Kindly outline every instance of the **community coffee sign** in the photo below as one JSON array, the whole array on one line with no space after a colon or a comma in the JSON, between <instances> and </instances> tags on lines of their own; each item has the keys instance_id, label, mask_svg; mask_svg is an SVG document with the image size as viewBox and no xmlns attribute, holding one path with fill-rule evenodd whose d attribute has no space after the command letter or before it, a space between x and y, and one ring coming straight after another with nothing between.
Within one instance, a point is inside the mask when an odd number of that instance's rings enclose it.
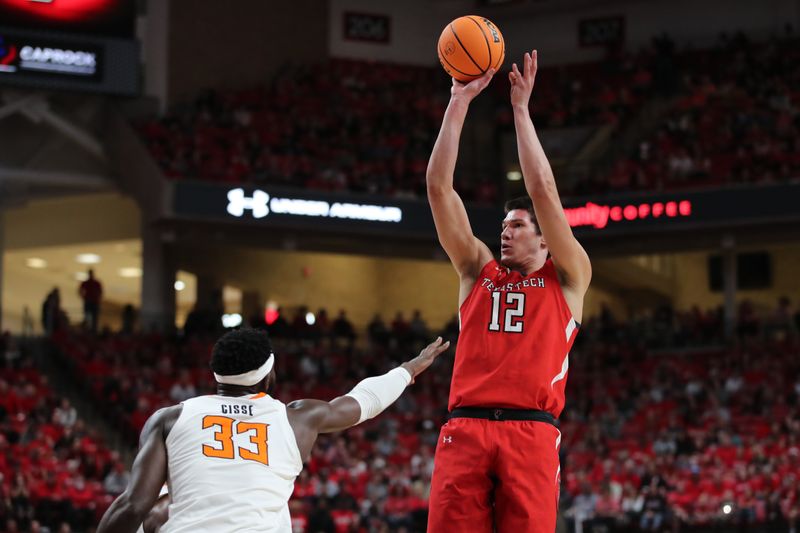
<instances>
[{"instance_id":1,"label":"community coffee sign","mask_svg":"<svg viewBox=\"0 0 800 533\"><path fill-rule=\"evenodd\" d=\"M582 206L564 209L569 225L574 228L583 227L590 227L598 229L602 229L612 224L651 219L667 219L687 218L692 216L692 202L688 200L671 200L667 201L631 203L619 205L611 205L588 202Z\"/></svg>"}]
</instances>

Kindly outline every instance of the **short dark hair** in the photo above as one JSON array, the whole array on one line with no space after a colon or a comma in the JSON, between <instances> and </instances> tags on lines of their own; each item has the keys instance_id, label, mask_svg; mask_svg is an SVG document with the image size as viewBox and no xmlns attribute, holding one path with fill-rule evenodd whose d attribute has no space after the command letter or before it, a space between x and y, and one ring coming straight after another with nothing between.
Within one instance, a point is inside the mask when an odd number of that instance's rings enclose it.
<instances>
[{"instance_id":1,"label":"short dark hair","mask_svg":"<svg viewBox=\"0 0 800 533\"><path fill-rule=\"evenodd\" d=\"M531 221L534 225L538 236L542 234L531 198L527 196L521 196L507 201L504 206L504 210L505 214L513 210L518 209L526 210L529 214Z\"/></svg>"},{"instance_id":2,"label":"short dark hair","mask_svg":"<svg viewBox=\"0 0 800 533\"><path fill-rule=\"evenodd\" d=\"M212 350L210 365L212 372L221 375L237 375L252 371L262 366L273 352L272 346L268 334L264 330L248 328L244 328L228 332L217 341Z\"/></svg>"}]
</instances>

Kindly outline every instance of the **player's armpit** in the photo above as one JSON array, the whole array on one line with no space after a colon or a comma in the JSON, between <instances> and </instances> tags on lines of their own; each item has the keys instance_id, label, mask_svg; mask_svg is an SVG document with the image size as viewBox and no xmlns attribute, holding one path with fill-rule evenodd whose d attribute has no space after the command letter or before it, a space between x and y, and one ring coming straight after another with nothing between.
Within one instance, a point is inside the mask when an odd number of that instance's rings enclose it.
<instances>
[{"instance_id":1,"label":"player's armpit","mask_svg":"<svg viewBox=\"0 0 800 533\"><path fill-rule=\"evenodd\" d=\"M553 179L551 178L539 187L529 187L529 193L533 202L538 222L554 263L568 286L583 295L588 288L592 273L591 264L587 253L574 236L567 220Z\"/></svg>"},{"instance_id":2,"label":"player's armpit","mask_svg":"<svg viewBox=\"0 0 800 533\"><path fill-rule=\"evenodd\" d=\"M358 423L361 415L360 405L352 398L344 397L339 397L329 402L312 399L304 399L291 402L287 406L287 416L294 433L299 450L304 461L308 458L319 433L325 433L343 430Z\"/></svg>"}]
</instances>

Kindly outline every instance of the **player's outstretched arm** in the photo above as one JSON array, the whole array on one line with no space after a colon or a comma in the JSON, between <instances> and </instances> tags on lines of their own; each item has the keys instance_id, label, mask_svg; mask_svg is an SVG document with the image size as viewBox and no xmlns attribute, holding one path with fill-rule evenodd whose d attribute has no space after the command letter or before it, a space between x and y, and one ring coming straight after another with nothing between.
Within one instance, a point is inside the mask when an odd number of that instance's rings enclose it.
<instances>
[{"instance_id":1,"label":"player's outstretched arm","mask_svg":"<svg viewBox=\"0 0 800 533\"><path fill-rule=\"evenodd\" d=\"M432 364L436 357L449 348L449 341L445 342L439 336L435 341L424 348L418 356L383 375L364 379L347 394L328 402L310 399L299 400L288 404L287 413L296 436L299 447L304 460L308 455L318 434L344 430L376 416L397 400L408 385L414 382L415 378Z\"/></svg>"},{"instance_id":2,"label":"player's outstretched arm","mask_svg":"<svg viewBox=\"0 0 800 533\"><path fill-rule=\"evenodd\" d=\"M135 533L158 499L160 490L167 478L167 458L164 434L165 423L171 414L170 410L175 408L166 408L158 411L149 418L142 431L140 439L140 447L131 470L131 479L127 488L112 504L104 515L97 529L97 533Z\"/></svg>"},{"instance_id":3,"label":"player's outstretched arm","mask_svg":"<svg viewBox=\"0 0 800 533\"><path fill-rule=\"evenodd\" d=\"M559 272L563 275L568 286L583 296L591 280L591 266L588 256L583 248L575 238L564 213L551 167L536 133L529 111L529 102L535 80L538 64L538 54L536 50L524 56L522 73L514 63L509 76L511 84L511 99L517 136L518 152L526 189L533 202L540 228Z\"/></svg>"},{"instance_id":4,"label":"player's outstretched arm","mask_svg":"<svg viewBox=\"0 0 800 533\"><path fill-rule=\"evenodd\" d=\"M454 79L450 99L441 128L430 158L426 173L427 193L440 243L448 255L454 267L461 277L476 277L484 263L489 261L492 257L489 249L473 235L464 204L453 187L454 173L457 158L460 137L470 102L489 84L495 70L491 70L482 77L467 84L463 84Z\"/></svg>"}]
</instances>

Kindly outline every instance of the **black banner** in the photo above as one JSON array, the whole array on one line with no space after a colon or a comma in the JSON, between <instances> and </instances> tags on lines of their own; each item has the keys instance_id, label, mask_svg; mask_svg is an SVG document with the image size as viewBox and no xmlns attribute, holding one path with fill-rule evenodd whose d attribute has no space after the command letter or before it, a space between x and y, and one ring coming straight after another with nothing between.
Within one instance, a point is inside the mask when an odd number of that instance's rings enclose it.
<instances>
[{"instance_id":1,"label":"black banner","mask_svg":"<svg viewBox=\"0 0 800 533\"><path fill-rule=\"evenodd\" d=\"M138 42L130 40L95 38L89 36L77 37L46 32L30 32L0 28L0 84L8 84L56 89L81 90L131 95L138 93L139 87Z\"/></svg>"},{"instance_id":2,"label":"black banner","mask_svg":"<svg viewBox=\"0 0 800 533\"><path fill-rule=\"evenodd\" d=\"M211 220L340 233L434 238L435 231L428 203L424 200L411 200L365 195L343 194L273 187L235 187L199 182L174 182L173 216L184 219ZM799 224L800 220L800 185L776 185L693 192L610 196L568 200L565 204L565 213L576 235L582 238L655 234L666 234L673 231L702 230L771 223ZM470 222L476 235L490 242L498 238L503 213L499 207L467 206Z\"/></svg>"}]
</instances>

